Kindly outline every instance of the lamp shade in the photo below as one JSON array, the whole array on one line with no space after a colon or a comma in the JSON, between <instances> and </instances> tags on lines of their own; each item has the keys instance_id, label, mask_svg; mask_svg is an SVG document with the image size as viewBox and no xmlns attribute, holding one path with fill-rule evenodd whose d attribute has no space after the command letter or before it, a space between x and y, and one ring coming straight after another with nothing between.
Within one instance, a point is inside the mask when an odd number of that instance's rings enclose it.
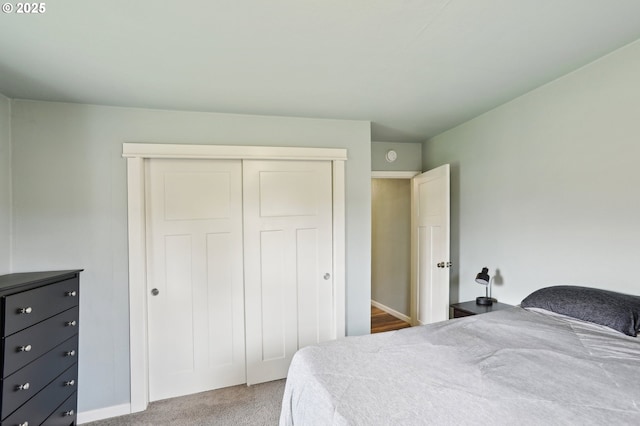
<instances>
[{"instance_id":1,"label":"lamp shade","mask_svg":"<svg viewBox=\"0 0 640 426\"><path fill-rule=\"evenodd\" d=\"M490 280L490 277L488 273L488 269L487 267L483 267L481 272L478 273L475 279L476 282L483 285L488 285Z\"/></svg>"},{"instance_id":2,"label":"lamp shade","mask_svg":"<svg viewBox=\"0 0 640 426\"><path fill-rule=\"evenodd\" d=\"M491 284L491 278L487 271L489 271L487 267L483 267L481 272L477 274L475 279L476 283L486 286L485 292L486 294L485 296L477 297L476 300L476 304L481 305L492 305L493 301L489 295L489 291Z\"/></svg>"}]
</instances>

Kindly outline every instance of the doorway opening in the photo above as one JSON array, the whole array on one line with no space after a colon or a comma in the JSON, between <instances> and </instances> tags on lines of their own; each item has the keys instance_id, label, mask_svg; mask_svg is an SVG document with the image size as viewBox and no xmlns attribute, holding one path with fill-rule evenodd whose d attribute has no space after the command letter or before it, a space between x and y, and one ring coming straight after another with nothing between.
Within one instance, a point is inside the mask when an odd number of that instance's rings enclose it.
<instances>
[{"instance_id":1,"label":"doorway opening","mask_svg":"<svg viewBox=\"0 0 640 426\"><path fill-rule=\"evenodd\" d=\"M420 172L372 172L372 210L371 297L371 332L375 333L409 327L411 322L411 179Z\"/></svg>"}]
</instances>

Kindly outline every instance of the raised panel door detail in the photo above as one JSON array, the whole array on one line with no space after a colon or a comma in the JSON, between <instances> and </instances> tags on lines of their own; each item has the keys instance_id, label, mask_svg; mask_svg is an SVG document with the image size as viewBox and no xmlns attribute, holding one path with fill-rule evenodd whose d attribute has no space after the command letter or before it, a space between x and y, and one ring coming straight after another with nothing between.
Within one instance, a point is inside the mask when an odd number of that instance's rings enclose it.
<instances>
[{"instance_id":1,"label":"raised panel door detail","mask_svg":"<svg viewBox=\"0 0 640 426\"><path fill-rule=\"evenodd\" d=\"M239 336L234 334L234 304L228 302L234 300L234 280L233 237L232 233L212 233L207 235L207 279L208 317L207 321L209 338L209 365L233 365L235 339L243 339L243 335ZM231 323L229 328L220 325Z\"/></svg>"},{"instance_id":2,"label":"raised panel door detail","mask_svg":"<svg viewBox=\"0 0 640 426\"><path fill-rule=\"evenodd\" d=\"M291 288L287 288L287 278L285 274L285 238L284 231L264 231L260 233L260 250L261 254L260 269L260 317L263 331L261 342L262 361L282 359L286 357L286 322L285 315L287 307L286 297Z\"/></svg>"},{"instance_id":3,"label":"raised panel door detail","mask_svg":"<svg viewBox=\"0 0 640 426\"><path fill-rule=\"evenodd\" d=\"M165 220L185 220L208 219L228 218L230 214L230 177L228 173L203 172L178 172L164 174L164 204Z\"/></svg>"},{"instance_id":4,"label":"raised panel door detail","mask_svg":"<svg viewBox=\"0 0 640 426\"><path fill-rule=\"evenodd\" d=\"M318 198L308 189L316 187L318 177L315 173L303 171L260 171L259 176L260 216L265 217L313 216L317 214L318 206Z\"/></svg>"},{"instance_id":5,"label":"raised panel door detail","mask_svg":"<svg viewBox=\"0 0 640 426\"><path fill-rule=\"evenodd\" d=\"M432 284L436 279L435 275L439 270L435 268L424 267L420 268L418 286L418 298L419 302L418 311L418 319L421 324L427 324L438 320L438 312L433 309L434 300L437 300L434 293L438 290ZM441 235L441 227L437 226L423 226L419 228L419 257L425 260L425 265L435 265L442 255L439 242Z\"/></svg>"},{"instance_id":6,"label":"raised panel door detail","mask_svg":"<svg viewBox=\"0 0 640 426\"><path fill-rule=\"evenodd\" d=\"M332 332L334 325L332 310L327 308L333 302L333 287L327 283L331 277L325 277L326 272L319 269L318 259L322 254L319 249L320 238L318 229L297 229L296 234L296 256L297 290L298 298L297 302L298 312L298 346L303 347L332 339Z\"/></svg>"},{"instance_id":7,"label":"raised panel door detail","mask_svg":"<svg viewBox=\"0 0 640 426\"><path fill-rule=\"evenodd\" d=\"M442 200L442 186L438 180L429 180L418 185L420 194L418 199L420 208L419 213L420 216L428 217L432 217L441 215L443 206L437 200Z\"/></svg>"},{"instance_id":8,"label":"raised panel door detail","mask_svg":"<svg viewBox=\"0 0 640 426\"><path fill-rule=\"evenodd\" d=\"M176 371L187 372L194 372L194 325L193 310L184 310L184 306L192 306L194 295L194 283L192 277L192 235L165 235L164 240L164 247L165 259L164 263L166 280L164 286L158 286L159 291L171 302L166 304L167 311L165 315L160 315L155 324L160 326L164 333L173 336L172 344L182 349L178 350L166 350L158 354L159 362L163 364L172 364Z\"/></svg>"}]
</instances>

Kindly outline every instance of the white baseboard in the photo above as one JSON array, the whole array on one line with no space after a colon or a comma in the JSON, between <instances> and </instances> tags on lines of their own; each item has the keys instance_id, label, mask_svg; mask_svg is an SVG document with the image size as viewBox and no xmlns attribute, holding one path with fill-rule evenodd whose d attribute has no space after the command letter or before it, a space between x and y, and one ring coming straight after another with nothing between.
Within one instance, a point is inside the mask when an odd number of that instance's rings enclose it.
<instances>
[{"instance_id":1,"label":"white baseboard","mask_svg":"<svg viewBox=\"0 0 640 426\"><path fill-rule=\"evenodd\" d=\"M126 403L119 405L88 411L78 412L77 420L77 424L82 424L105 419L125 415L131 414L131 407L130 403Z\"/></svg>"},{"instance_id":2,"label":"white baseboard","mask_svg":"<svg viewBox=\"0 0 640 426\"><path fill-rule=\"evenodd\" d=\"M371 305L382 310L391 315L401 320L411 324L411 321L410 317L382 304L373 300L371 300Z\"/></svg>"}]
</instances>

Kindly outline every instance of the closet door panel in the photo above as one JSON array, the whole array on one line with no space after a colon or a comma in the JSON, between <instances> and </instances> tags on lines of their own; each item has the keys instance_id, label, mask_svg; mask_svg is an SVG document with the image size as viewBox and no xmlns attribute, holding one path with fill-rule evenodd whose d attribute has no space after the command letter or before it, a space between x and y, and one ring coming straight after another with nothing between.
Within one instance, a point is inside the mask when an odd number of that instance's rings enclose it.
<instances>
[{"instance_id":1,"label":"closet door panel","mask_svg":"<svg viewBox=\"0 0 640 426\"><path fill-rule=\"evenodd\" d=\"M241 355L233 352L240 349L235 340L243 340L244 332L237 326L232 323L237 320L236 313L240 308L243 298L241 294L234 294L234 292L240 293L240 283L236 284L234 276L238 271L238 260L233 257L238 255L233 248L238 244L233 240L239 237L230 232L207 234L207 277L208 289L207 293L208 329L209 333L208 344L209 361L211 365L234 366L234 357ZM238 288L234 289L235 284Z\"/></svg>"},{"instance_id":2,"label":"closet door panel","mask_svg":"<svg viewBox=\"0 0 640 426\"><path fill-rule=\"evenodd\" d=\"M149 324L154 338L159 332L171 337L166 337L162 340L170 340L172 345L179 350L162 351L158 354L154 353L154 357L164 364L170 364L173 369L179 371L194 371L194 322L192 316L184 313L183 308L193 305L194 292L198 292L192 277L192 249L193 242L191 235L164 235L163 241L159 242L164 251L164 279L162 291L163 298L171 302L162 305L162 312L152 309L155 319ZM161 329L156 333L156 327Z\"/></svg>"},{"instance_id":3,"label":"closet door panel","mask_svg":"<svg viewBox=\"0 0 640 426\"><path fill-rule=\"evenodd\" d=\"M292 356L300 347L334 338L334 319L332 265L332 190L331 163L322 161L243 161L246 338L247 348L247 383L253 384L285 377Z\"/></svg>"},{"instance_id":4,"label":"closet door panel","mask_svg":"<svg viewBox=\"0 0 640 426\"><path fill-rule=\"evenodd\" d=\"M322 262L318 261L323 255L320 245L321 238L317 229L300 229L296 231L297 288L298 296L297 300L298 322L298 345L302 347L333 339L334 322L333 309L333 287L326 284L330 279L330 273L319 269Z\"/></svg>"},{"instance_id":5,"label":"closet door panel","mask_svg":"<svg viewBox=\"0 0 640 426\"><path fill-rule=\"evenodd\" d=\"M262 332L261 347L261 359L266 361L285 360L287 351L287 344L291 342L291 327L287 327L287 323L292 320L292 312L286 308L290 305L290 300L295 292L292 281L286 275L285 245L286 241L285 233L281 230L260 231L260 248L261 258L259 284L260 288L260 319Z\"/></svg>"},{"instance_id":6,"label":"closet door panel","mask_svg":"<svg viewBox=\"0 0 640 426\"><path fill-rule=\"evenodd\" d=\"M146 205L147 213L147 262L149 377L150 401L199 392L246 382L245 365L242 230L242 178L240 161L196 160L154 160L149 161L147 171Z\"/></svg>"}]
</instances>

